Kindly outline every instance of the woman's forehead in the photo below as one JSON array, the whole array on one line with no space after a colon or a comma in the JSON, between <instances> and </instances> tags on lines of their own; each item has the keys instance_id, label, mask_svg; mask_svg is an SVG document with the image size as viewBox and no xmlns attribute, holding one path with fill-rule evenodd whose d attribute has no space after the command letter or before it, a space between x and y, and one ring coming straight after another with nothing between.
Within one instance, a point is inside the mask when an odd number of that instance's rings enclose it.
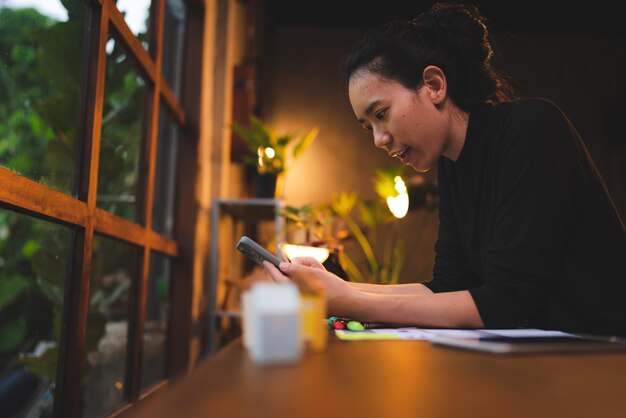
<instances>
[{"instance_id":1,"label":"woman's forehead","mask_svg":"<svg viewBox=\"0 0 626 418\"><path fill-rule=\"evenodd\" d=\"M350 79L348 90L350 100L355 106L355 102L381 100L405 91L406 89L398 82L389 80L371 72L367 72L360 75L356 75ZM364 104L367 108L368 103Z\"/></svg>"},{"instance_id":2,"label":"woman's forehead","mask_svg":"<svg viewBox=\"0 0 626 418\"><path fill-rule=\"evenodd\" d=\"M390 82L384 79L378 75L370 72L364 72L357 74L356 72L351 78L349 84L349 91L350 95L357 94L361 95L366 94L371 94L380 90L387 88Z\"/></svg>"}]
</instances>

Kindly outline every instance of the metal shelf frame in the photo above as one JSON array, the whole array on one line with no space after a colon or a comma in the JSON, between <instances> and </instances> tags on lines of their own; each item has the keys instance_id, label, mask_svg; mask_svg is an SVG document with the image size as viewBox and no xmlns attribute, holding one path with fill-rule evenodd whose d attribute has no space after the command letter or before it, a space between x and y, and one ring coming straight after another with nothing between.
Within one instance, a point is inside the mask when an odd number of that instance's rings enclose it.
<instances>
[{"instance_id":1,"label":"metal shelf frame","mask_svg":"<svg viewBox=\"0 0 626 418\"><path fill-rule=\"evenodd\" d=\"M220 230L224 219L229 216L234 223L233 230L240 223L255 225L264 221L273 221L274 225L277 256L282 258L278 244L283 241L285 232L284 225L284 218L280 213L283 206L282 200L266 198L234 198L232 199L214 199L212 203L211 224L211 233L209 281L208 338L207 350L209 354L214 353L217 349L217 321L224 316L230 317L235 316L232 312L227 312L216 309L218 302L217 298L220 275L220 260L222 251L235 252L235 248L221 248L220 236L227 231ZM240 237L232 237L234 243ZM228 231L232 235L233 231Z\"/></svg>"}]
</instances>

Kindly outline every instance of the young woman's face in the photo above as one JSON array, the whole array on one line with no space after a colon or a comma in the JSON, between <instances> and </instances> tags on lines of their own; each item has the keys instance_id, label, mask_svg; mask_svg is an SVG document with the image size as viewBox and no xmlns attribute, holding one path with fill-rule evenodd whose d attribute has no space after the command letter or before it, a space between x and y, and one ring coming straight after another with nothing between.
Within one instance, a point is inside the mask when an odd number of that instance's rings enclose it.
<instances>
[{"instance_id":1,"label":"young woman's face","mask_svg":"<svg viewBox=\"0 0 626 418\"><path fill-rule=\"evenodd\" d=\"M397 82L382 79L377 75L367 71L359 71L353 75L349 82L349 96L351 104L359 123L366 129L373 132L375 146L386 150L390 156L398 158L405 164L412 166L416 171L421 172L429 170L443 153L449 138L449 125L445 113L441 111L433 100L433 90L426 84L412 91Z\"/></svg>"}]
</instances>

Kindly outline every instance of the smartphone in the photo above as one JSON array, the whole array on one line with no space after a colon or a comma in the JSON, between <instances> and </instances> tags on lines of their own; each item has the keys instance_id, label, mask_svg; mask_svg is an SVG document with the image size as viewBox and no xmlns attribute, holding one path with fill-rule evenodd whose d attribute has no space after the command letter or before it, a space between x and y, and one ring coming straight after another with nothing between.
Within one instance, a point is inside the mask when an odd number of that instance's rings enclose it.
<instances>
[{"instance_id":1,"label":"smartphone","mask_svg":"<svg viewBox=\"0 0 626 418\"><path fill-rule=\"evenodd\" d=\"M263 268L263 261L266 260L268 261L278 268L281 261L279 259L253 240L246 236L242 236L236 245L236 248L245 255L251 260Z\"/></svg>"}]
</instances>

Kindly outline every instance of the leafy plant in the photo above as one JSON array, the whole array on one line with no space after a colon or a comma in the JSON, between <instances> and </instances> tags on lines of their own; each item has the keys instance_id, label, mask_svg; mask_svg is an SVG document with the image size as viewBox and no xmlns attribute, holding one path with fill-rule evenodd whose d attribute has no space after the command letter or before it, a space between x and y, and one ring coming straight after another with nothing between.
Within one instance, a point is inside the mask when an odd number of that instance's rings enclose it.
<instances>
[{"instance_id":1,"label":"leafy plant","mask_svg":"<svg viewBox=\"0 0 626 418\"><path fill-rule=\"evenodd\" d=\"M356 193L342 192L332 196L331 201L317 205L306 205L301 207L287 206L281 211L288 224L305 230L305 244L314 246L323 245L333 249L345 246L348 242L355 241L365 259L366 267L361 267L344 251L338 251L339 263L351 281L360 282L396 283L403 265L404 245L397 237L397 227L384 202L378 199L362 201ZM372 242L385 242L383 254L377 254ZM392 228L385 228L384 233L379 234L378 227L392 223Z\"/></svg>"},{"instance_id":2,"label":"leafy plant","mask_svg":"<svg viewBox=\"0 0 626 418\"><path fill-rule=\"evenodd\" d=\"M326 203L316 205L306 205L299 207L288 205L281 209L281 215L285 217L288 225L291 225L303 231L302 242L294 242L298 244L336 246L338 243L338 237L330 230L334 227L335 216L330 205Z\"/></svg>"},{"instance_id":3,"label":"leafy plant","mask_svg":"<svg viewBox=\"0 0 626 418\"><path fill-rule=\"evenodd\" d=\"M286 133L278 134L259 118L253 115L249 116L249 126L247 127L237 123L232 123L232 129L243 139L251 154L244 157L244 162L248 164L256 167L259 173L272 173L279 174L286 171L290 162L298 157L301 153L305 151L317 136L319 130L316 126L303 135L297 135L293 133Z\"/></svg>"},{"instance_id":4,"label":"leafy plant","mask_svg":"<svg viewBox=\"0 0 626 418\"><path fill-rule=\"evenodd\" d=\"M286 206L282 212L288 225L306 229L306 240L308 245L325 245L336 248L343 247L343 251L338 251L339 263L350 281L386 284L397 283L405 262L406 244L399 234L400 221L392 215L387 205L387 198L398 196L396 177L405 174L403 165L377 169L372 182L377 193L377 199L364 199L354 192L342 192L332 195L330 202L317 205L307 205L300 207ZM428 210L434 209L432 196L426 197L419 195L416 207L424 207ZM425 180L420 176L411 179L411 184L426 185ZM349 255L347 251L354 243L357 250ZM431 188L421 187L421 194L426 191L432 192Z\"/></svg>"},{"instance_id":5,"label":"leafy plant","mask_svg":"<svg viewBox=\"0 0 626 418\"><path fill-rule=\"evenodd\" d=\"M396 178L398 177L402 178L404 175L406 170L404 165L396 165L383 168L378 168L375 172L374 181L373 179L374 189L378 196L384 200L388 198L397 196L399 192L396 187Z\"/></svg>"},{"instance_id":6,"label":"leafy plant","mask_svg":"<svg viewBox=\"0 0 626 418\"><path fill-rule=\"evenodd\" d=\"M356 193L349 193L344 192L332 196L331 205L335 213L347 227L349 232L346 236L354 238L365 259L367 268L359 268L358 264L353 261L345 251L339 252L339 261L350 280L358 282L389 283L397 283L404 263L405 247L404 242L398 236L397 226L398 222L390 213L382 199L360 199ZM382 248L382 252L376 252L373 242L378 244L377 248Z\"/></svg>"}]
</instances>

